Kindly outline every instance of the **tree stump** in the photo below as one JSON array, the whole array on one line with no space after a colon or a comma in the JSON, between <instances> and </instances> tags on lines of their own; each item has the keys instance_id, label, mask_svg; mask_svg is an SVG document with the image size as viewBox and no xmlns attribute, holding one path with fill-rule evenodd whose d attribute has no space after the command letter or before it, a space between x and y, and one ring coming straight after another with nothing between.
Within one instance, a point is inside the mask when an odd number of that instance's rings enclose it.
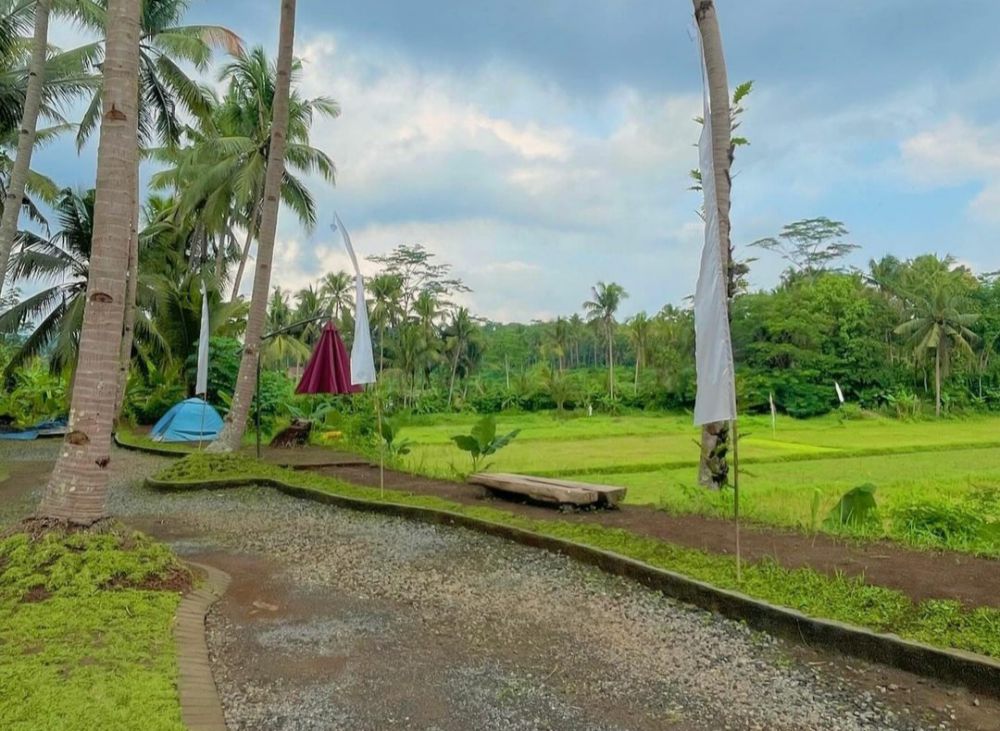
<instances>
[{"instance_id":1,"label":"tree stump","mask_svg":"<svg viewBox=\"0 0 1000 731\"><path fill-rule=\"evenodd\" d=\"M308 443L312 427L312 422L308 420L295 419L290 425L273 437L269 446L287 448L303 446Z\"/></svg>"}]
</instances>

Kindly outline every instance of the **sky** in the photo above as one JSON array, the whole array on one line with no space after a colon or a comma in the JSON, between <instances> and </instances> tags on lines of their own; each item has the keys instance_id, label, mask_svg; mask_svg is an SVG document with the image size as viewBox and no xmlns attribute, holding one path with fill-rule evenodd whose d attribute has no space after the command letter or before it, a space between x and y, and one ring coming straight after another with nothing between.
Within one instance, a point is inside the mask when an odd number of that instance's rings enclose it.
<instances>
[{"instance_id":1,"label":"sky","mask_svg":"<svg viewBox=\"0 0 1000 731\"><path fill-rule=\"evenodd\" d=\"M702 103L696 34L688 0L422 0L368 0L360 4L299 0L295 48L305 67L299 85L304 96L332 96L343 108L340 118L315 122L312 142L336 160L337 185L310 180L321 217L315 231L305 231L287 211L280 216L273 284L295 291L330 271L350 268L340 241L328 225L338 211L362 256L382 254L401 244L423 244L472 288L462 299L475 313L501 322L545 319L578 311L596 281L617 281L629 292L622 315L683 302L694 290L703 232L687 171L697 166L697 117ZM773 287L785 265L775 256L746 246L798 219L823 216L844 222L859 249L848 263L860 266L881 255L951 254L980 273L1000 268L1000 49L993 38L1000 23L1000 3L990 0L807 0L716 0L731 84L753 80L740 131L751 144L738 150L734 168L732 224L737 256L757 256L749 276L754 287ZM188 22L222 24L275 54L279 3L274 0L192 0ZM93 186L94 148L78 155L68 139L39 151L33 166L68 185ZM69 48L80 36L72 27L56 26L52 42Z\"/></svg>"}]
</instances>

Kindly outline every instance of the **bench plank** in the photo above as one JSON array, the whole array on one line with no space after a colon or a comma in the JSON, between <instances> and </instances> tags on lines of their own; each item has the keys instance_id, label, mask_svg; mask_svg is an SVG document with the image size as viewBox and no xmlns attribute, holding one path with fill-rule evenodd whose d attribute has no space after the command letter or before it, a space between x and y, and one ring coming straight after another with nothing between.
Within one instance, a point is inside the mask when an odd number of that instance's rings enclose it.
<instances>
[{"instance_id":1,"label":"bench plank","mask_svg":"<svg viewBox=\"0 0 1000 731\"><path fill-rule=\"evenodd\" d=\"M490 473L494 476L510 480L524 481L535 484L585 490L589 492L596 492L599 496L601 502L610 506L615 506L623 500L627 492L627 488L620 486L604 485L552 478L545 478L528 475L521 475L510 473Z\"/></svg>"},{"instance_id":2,"label":"bench plank","mask_svg":"<svg viewBox=\"0 0 1000 731\"><path fill-rule=\"evenodd\" d=\"M596 491L580 487L551 484L528 479L520 475L497 473L479 473L471 476L469 482L485 486L489 488L524 495L536 500L563 504L584 505L591 505L598 502L600 497Z\"/></svg>"}]
</instances>

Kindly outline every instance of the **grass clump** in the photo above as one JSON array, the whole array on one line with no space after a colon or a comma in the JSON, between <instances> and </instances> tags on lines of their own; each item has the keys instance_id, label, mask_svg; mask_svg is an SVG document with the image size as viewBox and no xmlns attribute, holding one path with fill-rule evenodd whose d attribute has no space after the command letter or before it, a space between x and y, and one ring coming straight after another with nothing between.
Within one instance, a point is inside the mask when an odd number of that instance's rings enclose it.
<instances>
[{"instance_id":1,"label":"grass clump","mask_svg":"<svg viewBox=\"0 0 1000 731\"><path fill-rule=\"evenodd\" d=\"M37 535L16 532L0 539L0 684L0 728L75 730L140 728L165 731L183 728L176 688L177 666L171 628L181 593L192 579L167 548L138 533L129 532L115 525L82 531L51 530Z\"/></svg>"},{"instance_id":2,"label":"grass clump","mask_svg":"<svg viewBox=\"0 0 1000 731\"><path fill-rule=\"evenodd\" d=\"M576 542L615 553L727 589L738 590L756 598L801 611L810 616L833 619L934 644L1000 657L1000 610L986 607L969 610L956 602L926 601L916 604L901 592L868 584L862 578L826 575L807 569L788 570L770 560L753 563L744 567L741 583L737 581L732 557L681 547L619 529L554 520L540 520L517 516L498 508L462 505L442 498L386 490L383 497L378 489L353 485L338 480L306 472L297 472L236 455L203 453L190 456L163 469L155 480L196 488L201 482L231 479L235 481L270 480L327 493L374 502L385 502L444 510Z\"/></svg>"}]
</instances>

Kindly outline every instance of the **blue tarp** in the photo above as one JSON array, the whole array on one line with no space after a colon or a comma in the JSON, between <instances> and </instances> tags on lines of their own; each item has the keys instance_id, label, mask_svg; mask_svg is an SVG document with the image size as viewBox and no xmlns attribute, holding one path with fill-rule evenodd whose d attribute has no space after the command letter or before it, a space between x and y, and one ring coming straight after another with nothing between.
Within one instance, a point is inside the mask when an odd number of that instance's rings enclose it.
<instances>
[{"instance_id":1,"label":"blue tarp","mask_svg":"<svg viewBox=\"0 0 1000 731\"><path fill-rule=\"evenodd\" d=\"M190 398L173 406L152 428L151 435L154 441L175 442L208 441L216 439L223 426L223 420L215 409L201 398Z\"/></svg>"},{"instance_id":2,"label":"blue tarp","mask_svg":"<svg viewBox=\"0 0 1000 731\"><path fill-rule=\"evenodd\" d=\"M0 432L0 439L7 440L35 440L39 435L38 429L29 429L27 430L9 432Z\"/></svg>"}]
</instances>

